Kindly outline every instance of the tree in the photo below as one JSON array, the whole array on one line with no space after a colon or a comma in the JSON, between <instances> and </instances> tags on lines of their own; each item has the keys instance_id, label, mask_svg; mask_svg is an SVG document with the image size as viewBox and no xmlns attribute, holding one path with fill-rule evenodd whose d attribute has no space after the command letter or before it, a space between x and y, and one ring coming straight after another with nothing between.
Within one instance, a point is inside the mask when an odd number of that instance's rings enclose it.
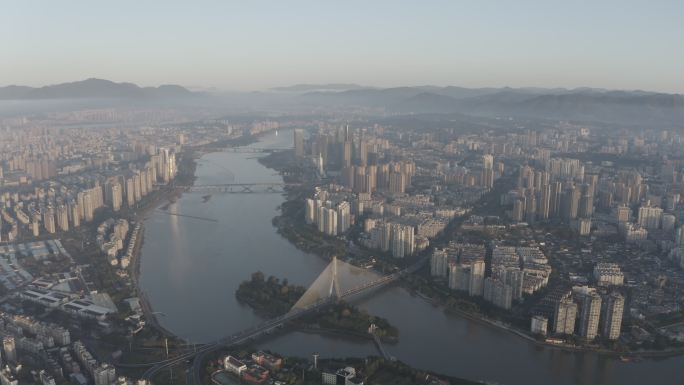
<instances>
[{"instance_id":1,"label":"tree","mask_svg":"<svg viewBox=\"0 0 684 385\"><path fill-rule=\"evenodd\" d=\"M257 271L251 275L251 281L255 283L263 283L264 281L264 275L261 271Z\"/></svg>"}]
</instances>

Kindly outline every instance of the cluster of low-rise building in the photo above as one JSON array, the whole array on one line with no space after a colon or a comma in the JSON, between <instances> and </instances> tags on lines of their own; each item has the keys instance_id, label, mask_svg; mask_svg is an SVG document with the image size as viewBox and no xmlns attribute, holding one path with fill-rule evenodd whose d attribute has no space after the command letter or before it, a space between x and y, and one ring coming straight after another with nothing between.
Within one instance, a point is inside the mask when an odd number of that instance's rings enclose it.
<instances>
[{"instance_id":1,"label":"cluster of low-rise building","mask_svg":"<svg viewBox=\"0 0 684 385\"><path fill-rule=\"evenodd\" d=\"M117 312L117 308L108 294L95 291L84 293L84 287L73 285L69 285L67 282L36 280L29 285L24 289L14 294L17 298L35 303L50 309L57 309L80 318L89 319L94 319L103 323L109 315Z\"/></svg>"},{"instance_id":2,"label":"cluster of low-rise building","mask_svg":"<svg viewBox=\"0 0 684 385\"><path fill-rule=\"evenodd\" d=\"M26 270L22 264L22 260L29 259L36 261L47 261L62 257L72 260L70 254L65 250L60 241L55 239L55 240L38 241L15 244L0 245L0 283L8 290L13 290L26 285L34 279L33 275Z\"/></svg>"},{"instance_id":3,"label":"cluster of low-rise building","mask_svg":"<svg viewBox=\"0 0 684 385\"><path fill-rule=\"evenodd\" d=\"M71 338L69 330L61 326L56 324L37 320L30 316L4 313L0 313L0 325L1 329L12 334L16 337L22 337L26 334L33 336L42 343L45 348L51 348L55 346L62 346L70 344Z\"/></svg>"},{"instance_id":4,"label":"cluster of low-rise building","mask_svg":"<svg viewBox=\"0 0 684 385\"><path fill-rule=\"evenodd\" d=\"M250 357L243 359L239 359L231 355L228 355L219 360L223 371L230 373L238 378L244 383L248 384L259 385L268 383L272 373L281 369L283 365L283 358L261 351L253 352Z\"/></svg>"},{"instance_id":5,"label":"cluster of low-rise building","mask_svg":"<svg viewBox=\"0 0 684 385\"><path fill-rule=\"evenodd\" d=\"M323 371L321 375L321 380L323 385L363 385L364 383L363 379L357 376L357 372L355 368L350 366L346 366L348 367L341 368L333 372Z\"/></svg>"}]
</instances>

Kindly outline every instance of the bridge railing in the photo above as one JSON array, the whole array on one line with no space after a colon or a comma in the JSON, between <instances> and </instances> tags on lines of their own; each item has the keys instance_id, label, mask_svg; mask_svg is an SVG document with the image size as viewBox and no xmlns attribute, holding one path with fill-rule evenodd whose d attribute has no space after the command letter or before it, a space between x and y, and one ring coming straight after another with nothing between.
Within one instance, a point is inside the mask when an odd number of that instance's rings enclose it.
<instances>
[{"instance_id":1,"label":"bridge railing","mask_svg":"<svg viewBox=\"0 0 684 385\"><path fill-rule=\"evenodd\" d=\"M192 357L198 353L211 351L222 345L255 337L267 330L289 321L305 315L312 311L332 303L331 298L321 298L316 301L302 308L292 310L285 314L266 321L253 327L223 338L211 343L206 344L196 352L189 352L168 360L147 370L142 377L148 379L164 367L170 366ZM348 297L373 288L387 284L395 280L408 273L416 271L427 259L423 258L413 265L406 268L400 271L348 290L341 294L342 298Z\"/></svg>"}]
</instances>

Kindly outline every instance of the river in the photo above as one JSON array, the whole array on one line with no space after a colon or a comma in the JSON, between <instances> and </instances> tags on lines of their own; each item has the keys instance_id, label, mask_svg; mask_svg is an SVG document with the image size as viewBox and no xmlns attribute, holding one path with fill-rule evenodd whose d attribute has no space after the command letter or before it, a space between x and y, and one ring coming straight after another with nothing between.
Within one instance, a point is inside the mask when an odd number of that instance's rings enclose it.
<instances>
[{"instance_id":1,"label":"river","mask_svg":"<svg viewBox=\"0 0 684 385\"><path fill-rule=\"evenodd\" d=\"M200 193L187 193L168 208L169 212L215 219L219 222L174 216L159 210L153 211L145 221L145 239L141 254L141 286L154 310L161 313L158 321L168 330L189 341L197 343L210 341L250 327L262 320L236 301L234 294L239 283L258 270L307 287L328 264L322 259L298 250L277 233L271 222L284 198L279 194L215 194L205 203ZM592 353L568 352L536 345L508 332L459 317L448 315L398 286L383 289L358 303L371 313L389 319L400 331L399 343L385 346L392 355L412 366L467 379L519 385L553 384L566 385L681 384L684 373L684 357L645 360L638 363L624 363L617 359ZM281 182L280 176L257 161L260 154L219 152L205 155L198 161L196 184L228 183ZM296 332L273 337L260 343L263 347L283 354L307 357L317 351L322 358L377 355L377 351L370 341ZM292 131L281 131L279 135L271 134L262 137L253 147L292 147Z\"/></svg>"}]
</instances>

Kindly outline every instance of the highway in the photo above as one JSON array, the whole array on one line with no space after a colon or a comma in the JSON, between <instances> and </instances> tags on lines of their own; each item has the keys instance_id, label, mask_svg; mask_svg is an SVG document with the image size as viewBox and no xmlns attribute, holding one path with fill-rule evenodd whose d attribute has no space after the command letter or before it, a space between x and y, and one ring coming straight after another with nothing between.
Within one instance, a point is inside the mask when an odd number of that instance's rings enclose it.
<instances>
[{"instance_id":1,"label":"highway","mask_svg":"<svg viewBox=\"0 0 684 385\"><path fill-rule=\"evenodd\" d=\"M207 355L219 349L238 345L261 336L287 323L319 310L334 303L337 299L331 298L323 298L301 309L293 310L281 316L269 320L259 325L205 345L195 351L185 353L170 359L157 363L144 372L142 379L151 380L157 373L194 358L193 362L188 374L188 384L197 385L201 384L202 363ZM350 300L362 294L388 285L405 275L416 271L427 261L427 257L423 257L414 264L400 271L346 291L340 294L340 300Z\"/></svg>"}]
</instances>

